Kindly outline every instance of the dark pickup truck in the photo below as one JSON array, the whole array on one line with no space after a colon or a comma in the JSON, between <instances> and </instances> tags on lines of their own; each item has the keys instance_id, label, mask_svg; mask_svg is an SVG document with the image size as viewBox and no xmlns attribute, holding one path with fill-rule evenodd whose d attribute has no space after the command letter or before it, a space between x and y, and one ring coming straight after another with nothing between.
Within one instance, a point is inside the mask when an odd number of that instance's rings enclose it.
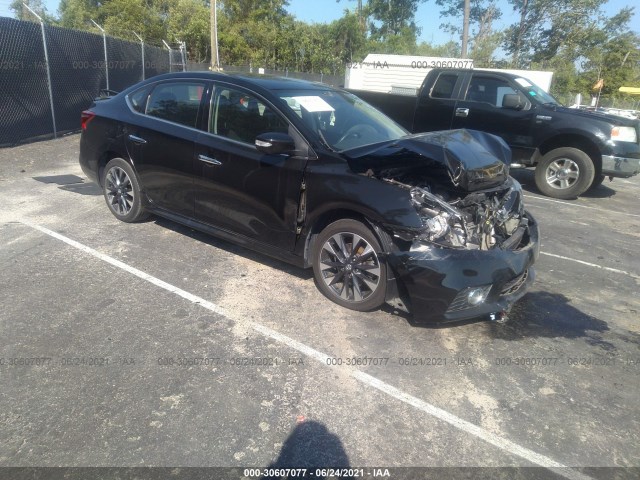
<instances>
[{"instance_id":1,"label":"dark pickup truck","mask_svg":"<svg viewBox=\"0 0 640 480\"><path fill-rule=\"evenodd\" d=\"M538 189L547 196L563 199L573 198L598 185L607 177L630 177L640 172L640 121L563 107L552 96L523 77L503 72L478 70L434 69L429 71L416 97L357 90L350 91L382 111L413 133L464 128L488 132L501 136L512 149L512 165L535 166L535 179Z\"/></svg>"}]
</instances>

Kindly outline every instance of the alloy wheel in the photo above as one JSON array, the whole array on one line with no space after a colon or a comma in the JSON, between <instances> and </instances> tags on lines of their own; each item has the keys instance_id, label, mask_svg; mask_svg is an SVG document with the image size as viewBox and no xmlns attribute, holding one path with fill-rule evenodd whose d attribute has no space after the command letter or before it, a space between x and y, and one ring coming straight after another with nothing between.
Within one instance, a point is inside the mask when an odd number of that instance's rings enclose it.
<instances>
[{"instance_id":1,"label":"alloy wheel","mask_svg":"<svg viewBox=\"0 0 640 480\"><path fill-rule=\"evenodd\" d=\"M580 174L580 170L578 164L572 160L567 158L559 158L550 163L546 170L545 175L547 183L549 186L555 189L566 189L572 187L577 181Z\"/></svg>"},{"instance_id":2,"label":"alloy wheel","mask_svg":"<svg viewBox=\"0 0 640 480\"><path fill-rule=\"evenodd\" d=\"M111 208L119 215L127 215L132 209L134 201L134 192L131 180L125 171L121 168L117 166L113 166L108 172L106 176L106 182L105 184L107 200Z\"/></svg>"},{"instance_id":3,"label":"alloy wheel","mask_svg":"<svg viewBox=\"0 0 640 480\"><path fill-rule=\"evenodd\" d=\"M378 257L372 246L362 237L354 233L346 232L339 232L328 238L322 247L320 258L320 268L323 280L333 294L346 301L353 302L362 302L374 294L380 285L381 270Z\"/></svg>"}]
</instances>

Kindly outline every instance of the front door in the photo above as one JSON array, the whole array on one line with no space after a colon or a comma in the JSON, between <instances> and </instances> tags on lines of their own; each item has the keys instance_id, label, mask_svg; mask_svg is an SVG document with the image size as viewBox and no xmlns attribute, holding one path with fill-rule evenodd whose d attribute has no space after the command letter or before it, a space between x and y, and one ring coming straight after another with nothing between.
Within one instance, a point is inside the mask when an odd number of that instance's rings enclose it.
<instances>
[{"instance_id":1,"label":"front door","mask_svg":"<svg viewBox=\"0 0 640 480\"><path fill-rule=\"evenodd\" d=\"M456 103L452 125L452 129L461 128L474 129L498 135L504 139L514 152L514 158L521 156L530 157L532 152L532 121L534 114L531 104L517 88L504 79L486 72L474 72L466 90L466 95ZM517 109L503 106L505 95L518 95L521 99L521 108Z\"/></svg>"},{"instance_id":2,"label":"front door","mask_svg":"<svg viewBox=\"0 0 640 480\"><path fill-rule=\"evenodd\" d=\"M259 152L254 145L256 136L268 132L289 133L299 145L303 140L287 120L268 103L252 92L220 83L214 86L209 117L209 132L200 134L197 139L194 166L196 177L195 213L197 220L250 239L289 250L293 250L296 234L296 221L306 157L294 155L269 155Z\"/></svg>"}]
</instances>

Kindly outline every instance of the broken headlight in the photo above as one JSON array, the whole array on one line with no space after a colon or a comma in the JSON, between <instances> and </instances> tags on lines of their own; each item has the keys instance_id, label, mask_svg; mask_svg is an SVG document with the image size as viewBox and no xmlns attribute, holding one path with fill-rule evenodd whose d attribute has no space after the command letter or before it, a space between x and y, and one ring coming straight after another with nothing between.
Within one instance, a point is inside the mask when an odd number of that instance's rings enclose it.
<instances>
[{"instance_id":1,"label":"broken headlight","mask_svg":"<svg viewBox=\"0 0 640 480\"><path fill-rule=\"evenodd\" d=\"M503 198L495 214L496 225L503 230L504 236L511 236L519 226L524 213L524 205L522 199L522 189L521 184L516 180L510 177L511 186Z\"/></svg>"},{"instance_id":2,"label":"broken headlight","mask_svg":"<svg viewBox=\"0 0 640 480\"><path fill-rule=\"evenodd\" d=\"M413 187L410 191L412 203L421 219L423 228L415 240L430 242L434 242L444 246L463 247L466 245L466 233L464 225L464 221L460 212L450 205L427 190L419 187Z\"/></svg>"}]
</instances>

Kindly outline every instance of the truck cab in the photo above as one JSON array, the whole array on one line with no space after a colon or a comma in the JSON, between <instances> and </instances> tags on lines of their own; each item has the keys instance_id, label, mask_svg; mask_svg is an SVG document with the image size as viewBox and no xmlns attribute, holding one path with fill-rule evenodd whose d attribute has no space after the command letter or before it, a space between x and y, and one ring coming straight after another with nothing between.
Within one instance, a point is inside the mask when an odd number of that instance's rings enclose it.
<instances>
[{"instance_id":1,"label":"truck cab","mask_svg":"<svg viewBox=\"0 0 640 480\"><path fill-rule=\"evenodd\" d=\"M354 92L376 106L413 132L456 129L464 128L489 132L502 137L512 149L512 164L536 167L535 178L538 189L547 196L564 199L573 198L600 184L605 177L629 177L640 173L640 122L636 120L567 108L562 106L549 94L522 76L510 73L492 70L432 69L427 74L416 98L369 92Z\"/></svg>"}]
</instances>

